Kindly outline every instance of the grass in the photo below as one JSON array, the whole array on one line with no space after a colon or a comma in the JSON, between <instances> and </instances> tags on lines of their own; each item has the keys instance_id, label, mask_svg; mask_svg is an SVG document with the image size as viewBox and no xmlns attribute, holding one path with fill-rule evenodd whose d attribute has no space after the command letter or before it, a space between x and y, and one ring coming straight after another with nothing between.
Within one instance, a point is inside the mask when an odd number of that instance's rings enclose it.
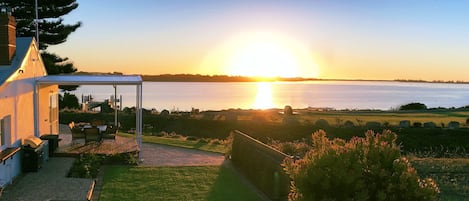
<instances>
[{"instance_id":1,"label":"grass","mask_svg":"<svg viewBox=\"0 0 469 201\"><path fill-rule=\"evenodd\" d=\"M228 147L226 145L220 144L215 144L207 142L204 142L200 140L191 141L184 138L173 138L163 137L151 136L143 135L143 142L150 143L162 144L180 147L200 150L219 153L225 153L228 151ZM135 136L134 134L120 133L119 132L119 136L134 138Z\"/></svg>"},{"instance_id":2,"label":"grass","mask_svg":"<svg viewBox=\"0 0 469 201\"><path fill-rule=\"evenodd\" d=\"M426 177L430 177L434 179L438 185L441 191L440 196L440 200L442 201L465 200L469 200L469 158L458 158L454 159L446 158L411 158L411 162L414 167L417 171L420 176L424 178Z\"/></svg>"},{"instance_id":3,"label":"grass","mask_svg":"<svg viewBox=\"0 0 469 201\"><path fill-rule=\"evenodd\" d=\"M218 200L237 201L262 200L255 192L244 184L232 168L225 166L207 166L185 167L139 167L117 166L109 166L104 173L103 184L100 200L104 201L149 200L208 200L214 201Z\"/></svg>"}]
</instances>

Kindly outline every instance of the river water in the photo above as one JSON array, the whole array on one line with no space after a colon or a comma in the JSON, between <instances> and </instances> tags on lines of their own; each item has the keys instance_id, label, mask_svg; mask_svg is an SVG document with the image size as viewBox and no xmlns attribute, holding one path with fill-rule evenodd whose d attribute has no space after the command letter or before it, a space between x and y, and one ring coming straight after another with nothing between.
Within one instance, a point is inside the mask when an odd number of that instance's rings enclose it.
<instances>
[{"instance_id":1,"label":"river water","mask_svg":"<svg viewBox=\"0 0 469 201\"><path fill-rule=\"evenodd\" d=\"M305 108L309 107L320 108L349 109L377 109L386 110L397 108L401 105L413 102L423 103L430 107L460 107L469 105L469 84L422 83L381 81L310 81L306 82L273 82L269 83L229 82L143 82L143 107L147 109L190 111L193 107L202 110L219 110L233 108L249 109L282 108L286 105L290 105L294 108ZM109 99L114 93L114 88L110 86L85 86L80 87L74 92L81 101L81 95L91 95L97 100ZM122 97L123 107L135 106L136 100L136 86L117 86L117 95Z\"/></svg>"}]
</instances>

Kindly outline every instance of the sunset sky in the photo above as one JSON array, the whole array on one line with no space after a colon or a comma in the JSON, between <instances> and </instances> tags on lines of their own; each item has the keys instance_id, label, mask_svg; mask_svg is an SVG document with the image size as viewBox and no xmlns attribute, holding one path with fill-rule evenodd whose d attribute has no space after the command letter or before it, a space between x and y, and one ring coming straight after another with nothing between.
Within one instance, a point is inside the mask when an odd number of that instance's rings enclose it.
<instances>
[{"instance_id":1,"label":"sunset sky","mask_svg":"<svg viewBox=\"0 0 469 201\"><path fill-rule=\"evenodd\" d=\"M79 21L83 23L82 27L72 34L66 43L48 48L51 51L70 58L81 71L102 72L121 72L129 74L177 74L181 73L202 74L260 75L273 76L277 75L326 78L367 79L469 80L469 1L404 0L374 1L327 1L323 0L293 1L282 1L278 0L264 1L249 0L244 1L144 0L135 1L127 0L78 0L79 7L65 18L66 22L73 23Z\"/></svg>"}]
</instances>

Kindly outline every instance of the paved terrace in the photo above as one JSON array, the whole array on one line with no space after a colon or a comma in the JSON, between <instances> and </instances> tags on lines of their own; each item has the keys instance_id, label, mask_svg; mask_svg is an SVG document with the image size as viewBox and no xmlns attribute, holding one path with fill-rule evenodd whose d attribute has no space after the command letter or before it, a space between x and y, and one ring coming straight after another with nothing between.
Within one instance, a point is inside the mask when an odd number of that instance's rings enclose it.
<instances>
[{"instance_id":1,"label":"paved terrace","mask_svg":"<svg viewBox=\"0 0 469 201\"><path fill-rule=\"evenodd\" d=\"M48 161L44 163L42 168L37 172L32 172L21 175L14 183L5 189L0 197L0 201L81 201L86 200L89 191L94 179L68 178L66 176L75 158L71 157L50 157ZM201 151L197 150L181 148L163 145L143 143L142 150L142 158L145 160L139 165L144 166L183 166L206 165L221 165L224 161L224 156L221 154ZM116 141L110 140L106 140L101 143L93 143L85 144L83 139L78 140L72 143L70 130L61 125L59 148L55 151L56 155L62 155L73 156L82 152L108 154L118 152L138 151L135 139L116 137ZM93 195L93 200L98 200L100 188L98 184ZM98 183L102 183L98 177Z\"/></svg>"},{"instance_id":2,"label":"paved terrace","mask_svg":"<svg viewBox=\"0 0 469 201\"><path fill-rule=\"evenodd\" d=\"M48 162L43 163L43 167L37 172L33 172L22 175L10 186L9 186L2 192L1 201L50 201L57 200L70 201L79 200L81 201L86 200L87 195L93 181L92 179L74 178L67 178L66 176L75 158L51 157Z\"/></svg>"},{"instance_id":3,"label":"paved terrace","mask_svg":"<svg viewBox=\"0 0 469 201\"><path fill-rule=\"evenodd\" d=\"M138 152L138 145L135 138L128 138L117 136L115 140L109 139L104 139L101 143L93 142L85 143L85 139L75 139L72 143L72 137L71 132L68 126L64 125L60 125L60 130L59 139L61 139L59 142L59 146L55 152L56 156L75 156L84 153L107 154L125 153L132 152Z\"/></svg>"}]
</instances>

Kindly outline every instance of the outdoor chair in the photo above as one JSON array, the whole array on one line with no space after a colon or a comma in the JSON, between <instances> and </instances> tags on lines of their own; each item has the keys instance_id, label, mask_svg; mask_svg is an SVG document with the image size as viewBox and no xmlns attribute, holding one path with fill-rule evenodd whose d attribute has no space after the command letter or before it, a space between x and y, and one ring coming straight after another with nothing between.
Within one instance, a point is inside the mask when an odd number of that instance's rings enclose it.
<instances>
[{"instance_id":1,"label":"outdoor chair","mask_svg":"<svg viewBox=\"0 0 469 201\"><path fill-rule=\"evenodd\" d=\"M85 135L82 129L83 128L77 127L73 127L72 129L71 127L72 139L72 143L77 139L85 139Z\"/></svg>"},{"instance_id":2,"label":"outdoor chair","mask_svg":"<svg viewBox=\"0 0 469 201\"><path fill-rule=\"evenodd\" d=\"M97 127L94 127L90 128L84 128L85 139L85 143L87 143L92 141L101 142L101 137L99 129Z\"/></svg>"},{"instance_id":3,"label":"outdoor chair","mask_svg":"<svg viewBox=\"0 0 469 201\"><path fill-rule=\"evenodd\" d=\"M115 140L117 133L118 128L115 126L108 126L105 131L102 135L102 138L105 139L111 139L115 141Z\"/></svg>"}]
</instances>

